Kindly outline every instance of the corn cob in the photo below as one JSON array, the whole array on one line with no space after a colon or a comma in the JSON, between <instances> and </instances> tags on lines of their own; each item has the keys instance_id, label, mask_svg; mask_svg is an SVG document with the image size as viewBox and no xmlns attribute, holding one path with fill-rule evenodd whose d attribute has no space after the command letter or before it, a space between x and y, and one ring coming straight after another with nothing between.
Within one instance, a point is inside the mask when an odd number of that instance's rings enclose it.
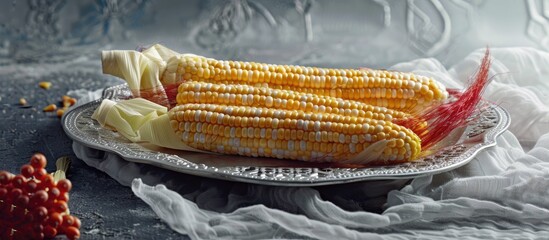
<instances>
[{"instance_id":1,"label":"corn cob","mask_svg":"<svg viewBox=\"0 0 549 240\"><path fill-rule=\"evenodd\" d=\"M183 143L193 148L226 154L235 154L256 157L270 157L309 161L332 162L347 162L352 161L370 146L375 143L384 143L374 161L382 163L407 161L416 157L421 150L419 138L410 130L387 121L371 119L360 117L351 118L336 114L320 114L298 110L276 109L271 108L212 104L184 104L171 109L169 113L170 125L177 135L181 136Z\"/></svg>"},{"instance_id":2,"label":"corn cob","mask_svg":"<svg viewBox=\"0 0 549 240\"><path fill-rule=\"evenodd\" d=\"M306 112L323 113L340 113L346 116L355 117L363 117L390 121L394 118L402 119L411 115L400 111L374 106L360 102L341 99L337 98L287 90L272 89L264 87L256 87L244 85L221 84L198 82L186 82L179 85L176 99L178 105L190 103L209 103L235 105L250 106L256 106L280 109L297 110L302 110Z\"/></svg>"},{"instance_id":3,"label":"corn cob","mask_svg":"<svg viewBox=\"0 0 549 240\"><path fill-rule=\"evenodd\" d=\"M394 72L382 70L360 69L337 69L267 64L250 62L228 61L222 61L190 54L185 54L170 58L161 80L163 84L179 82L196 81L232 84L243 84L302 92L359 101L370 104L408 112L415 112L433 104L434 102L446 99L448 95L444 87L433 79L409 73Z\"/></svg>"}]
</instances>

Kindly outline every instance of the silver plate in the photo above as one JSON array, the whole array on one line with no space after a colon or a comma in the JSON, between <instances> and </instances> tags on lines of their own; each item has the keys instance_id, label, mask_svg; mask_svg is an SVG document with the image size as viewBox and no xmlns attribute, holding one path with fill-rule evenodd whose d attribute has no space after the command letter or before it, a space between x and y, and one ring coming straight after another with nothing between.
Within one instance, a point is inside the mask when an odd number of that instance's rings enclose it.
<instances>
[{"instance_id":1,"label":"silver plate","mask_svg":"<svg viewBox=\"0 0 549 240\"><path fill-rule=\"evenodd\" d=\"M302 186L325 185L371 180L406 179L448 171L459 167L471 161L480 150L496 145L496 137L505 131L510 123L510 118L507 112L501 107L484 102L481 112L475 117L470 120L467 126L456 130L444 140L432 151L416 161L402 164L374 167L363 167L341 166L330 164L322 164L264 158L253 158L178 151L152 146L148 144L139 144L130 142L116 132L101 127L91 116L101 101L97 100L80 106L65 114L62 120L65 131L70 138L79 143L92 148L116 153L128 161L150 164L167 169L188 174L220 179L270 185L291 186ZM131 94L126 84L106 88L103 94L103 98L118 100L131 98Z\"/></svg>"}]
</instances>

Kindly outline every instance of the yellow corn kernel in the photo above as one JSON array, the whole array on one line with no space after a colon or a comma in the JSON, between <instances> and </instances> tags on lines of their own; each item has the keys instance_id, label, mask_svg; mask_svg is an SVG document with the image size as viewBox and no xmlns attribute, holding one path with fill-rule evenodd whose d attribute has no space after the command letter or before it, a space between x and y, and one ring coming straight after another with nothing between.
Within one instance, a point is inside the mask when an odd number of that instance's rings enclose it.
<instances>
[{"instance_id":1,"label":"yellow corn kernel","mask_svg":"<svg viewBox=\"0 0 549 240\"><path fill-rule=\"evenodd\" d=\"M19 104L23 106L26 106L27 104L27 102L25 98L20 98L19 100Z\"/></svg>"},{"instance_id":2,"label":"yellow corn kernel","mask_svg":"<svg viewBox=\"0 0 549 240\"><path fill-rule=\"evenodd\" d=\"M63 97L62 95L61 101L64 108L67 108L73 106L75 103L76 105L77 100L74 98L70 97L66 95L64 95Z\"/></svg>"},{"instance_id":3,"label":"yellow corn kernel","mask_svg":"<svg viewBox=\"0 0 549 240\"><path fill-rule=\"evenodd\" d=\"M56 110L57 108L58 107L54 104L50 104L45 107L43 109L44 112L52 112Z\"/></svg>"},{"instance_id":4,"label":"yellow corn kernel","mask_svg":"<svg viewBox=\"0 0 549 240\"><path fill-rule=\"evenodd\" d=\"M39 86L42 88L47 90L51 88L52 84L51 82L45 81L41 81L40 83L39 81Z\"/></svg>"}]
</instances>

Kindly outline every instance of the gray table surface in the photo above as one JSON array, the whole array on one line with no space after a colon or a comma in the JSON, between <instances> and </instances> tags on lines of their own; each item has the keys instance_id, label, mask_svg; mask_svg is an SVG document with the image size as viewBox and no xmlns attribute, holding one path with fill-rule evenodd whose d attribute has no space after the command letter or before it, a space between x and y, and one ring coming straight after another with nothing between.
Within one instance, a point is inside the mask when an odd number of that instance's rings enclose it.
<instances>
[{"instance_id":1,"label":"gray table surface","mask_svg":"<svg viewBox=\"0 0 549 240\"><path fill-rule=\"evenodd\" d=\"M129 187L124 187L104 173L88 166L83 162L75 157L71 147L72 141L65 135L59 118L53 113L46 113L42 111L43 107L50 103L59 103L60 98L70 90L83 89L94 90L118 83L114 79L110 79L100 74L100 68L95 71L70 71L70 69L54 70L46 74L33 74L26 76L19 71L15 71L16 74L0 74L0 118L2 122L0 126L0 168L12 172L19 172L20 166L28 162L33 153L41 151L48 159L47 171L55 171L55 160L62 156L69 156L73 162L67 177L73 182L73 189L70 193L69 206L72 214L80 218L82 222L81 233L82 239L185 239L186 237L175 232L159 219L153 211L141 200L134 195ZM50 81L54 84L48 91L38 87L38 81ZM26 98L30 107L22 108L18 103L20 97ZM26 68L33 69L32 65L21 64Z\"/></svg>"}]
</instances>

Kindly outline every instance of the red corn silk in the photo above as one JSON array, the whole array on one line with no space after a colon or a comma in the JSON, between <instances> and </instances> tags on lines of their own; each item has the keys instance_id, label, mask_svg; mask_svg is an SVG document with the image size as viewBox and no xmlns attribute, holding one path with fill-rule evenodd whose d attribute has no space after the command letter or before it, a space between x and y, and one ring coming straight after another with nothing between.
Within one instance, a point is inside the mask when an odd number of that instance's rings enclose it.
<instances>
[{"instance_id":1,"label":"red corn silk","mask_svg":"<svg viewBox=\"0 0 549 240\"><path fill-rule=\"evenodd\" d=\"M447 102L428 108L416 115L410 118L396 120L395 123L410 129L416 133L420 138L422 142L422 149L425 150L435 145L451 133L455 129L464 126L469 118L477 111L477 106L482 98L482 94L490 81L488 76L491 63L489 49L487 49L482 60L478 70L470 80L467 88L462 92L452 89L447 91L455 98L455 101ZM427 129L424 126L424 122L428 123Z\"/></svg>"}]
</instances>

